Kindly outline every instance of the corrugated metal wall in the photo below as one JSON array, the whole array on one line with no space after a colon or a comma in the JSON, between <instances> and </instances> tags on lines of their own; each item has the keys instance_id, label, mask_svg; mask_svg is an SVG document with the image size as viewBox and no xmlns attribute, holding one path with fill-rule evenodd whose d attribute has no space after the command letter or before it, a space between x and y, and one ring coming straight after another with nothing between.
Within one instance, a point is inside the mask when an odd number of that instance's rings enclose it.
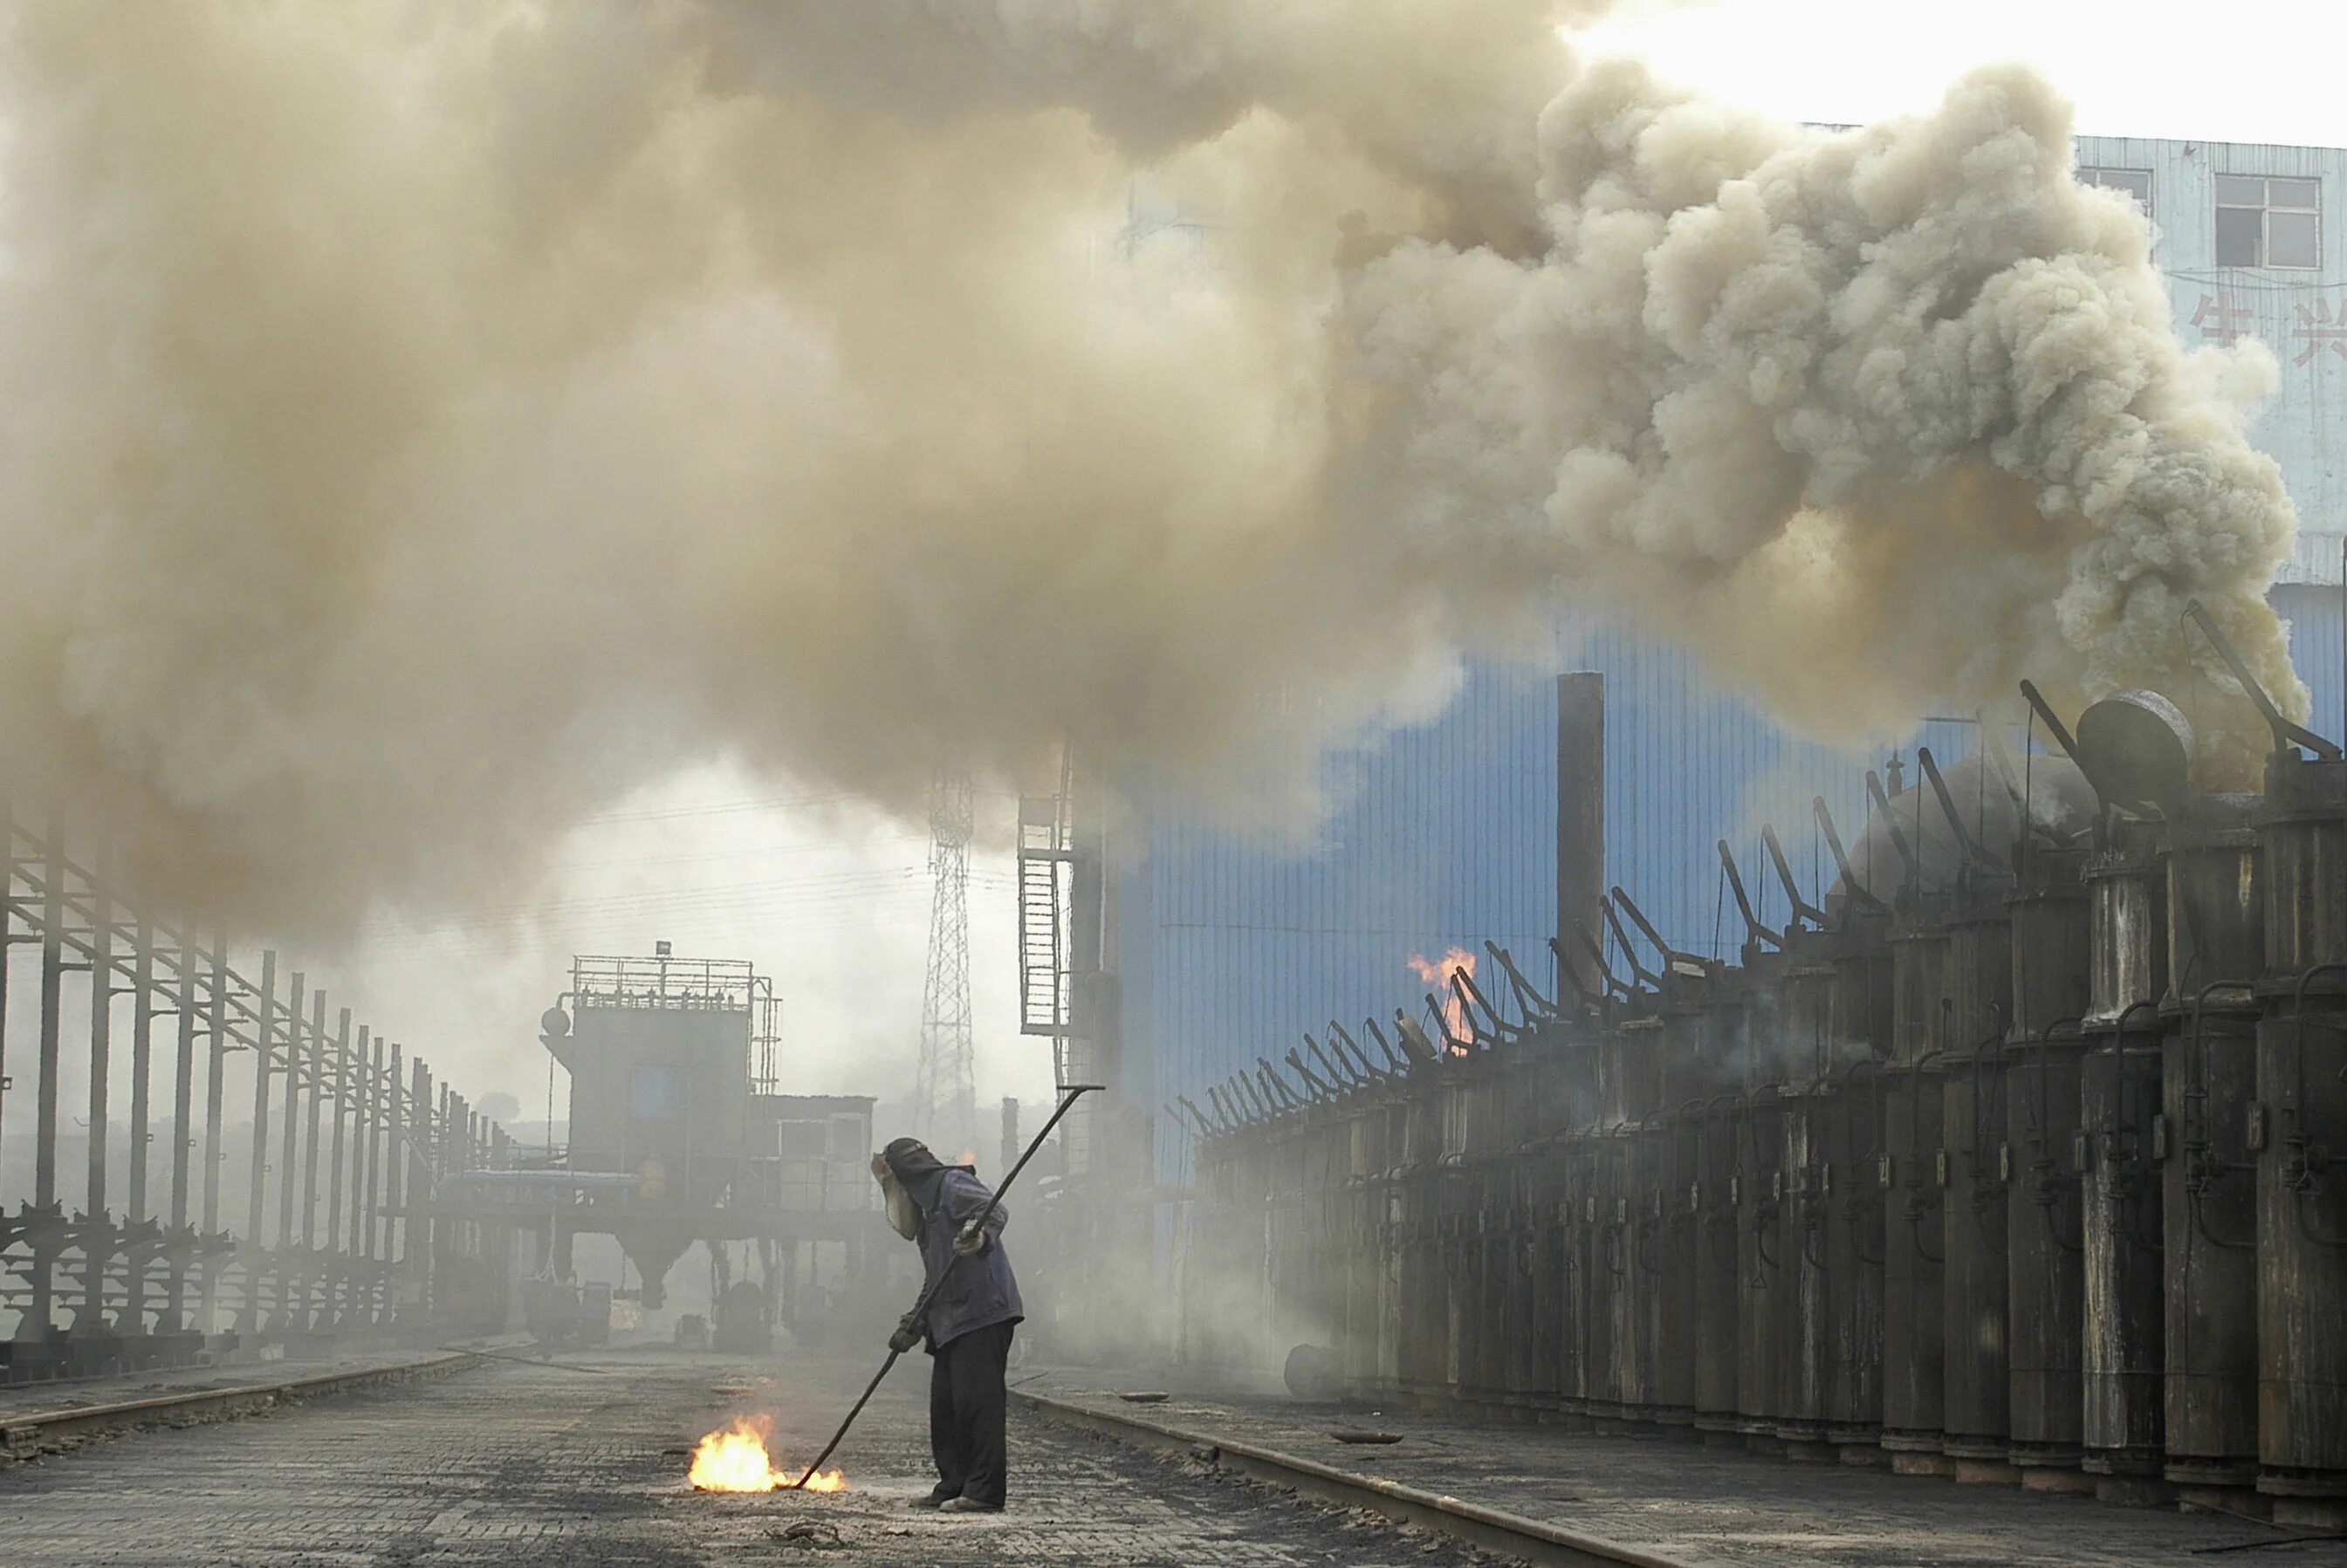
<instances>
[{"instance_id":1,"label":"corrugated metal wall","mask_svg":"<svg viewBox=\"0 0 2347 1568\"><path fill-rule=\"evenodd\" d=\"M1547 947L1555 908L1555 683L1547 671L1477 663L1441 717L1334 762L1341 803L1315 850L1270 847L1165 815L1148 824L1145 858L1120 881L1119 938L1127 1051L1154 1063L1154 1104L1216 1081L1263 1055L1279 1062L1305 1031L1419 1008L1426 989L1406 960L1497 941L1544 988L1556 985ZM1850 840L1864 816L1863 773L1888 755L1852 756L1792 738L1744 702L1706 690L1692 656L1616 630L1559 636L1557 669L1597 669L1607 676L1607 850L1609 880L1624 886L1676 948L1732 958L1741 936L1714 846L1728 837L1767 921L1781 919L1786 901L1765 867L1758 828L1771 821L1811 898L1832 876L1809 803L1821 794ZM2313 691L2316 728L2343 734L2340 590L2285 585L2273 597L2293 625L2293 654ZM1911 782L1917 741L1950 763L1975 749L1970 723L1929 722L1898 753ZM1160 1143L1162 1174L1182 1180L1188 1151L1181 1139Z\"/></svg>"},{"instance_id":2,"label":"corrugated metal wall","mask_svg":"<svg viewBox=\"0 0 2347 1568\"><path fill-rule=\"evenodd\" d=\"M1609 630L1561 634L1551 671L1476 665L1453 705L1434 723L1392 735L1375 751L1337 759L1339 808L1314 854L1268 848L1162 816L1145 828L1146 860L1121 882L1119 953L1128 1052L1154 1059L1159 1100L1219 1079L1261 1054L1279 1061L1305 1030L1414 1005L1426 989L1405 966L1409 955L1500 941L1534 978L1555 984L1545 946L1554 917L1554 670L1597 669L1608 677L1608 868L1676 947L1713 955L1737 942L1714 845L1727 836L1771 917L1785 907L1761 861L1758 825L1773 819L1802 880L1819 885L1825 858L1809 804L1819 794L1851 833L1863 815L1863 768L1884 758L1847 756L1789 738L1745 702L1707 691L1690 656ZM2294 624L2293 655L2315 695L2315 728L2342 734L2342 612L2335 582L2347 509L2347 466L2339 463L2337 402L2347 391L2347 302L2339 298L2337 257L2347 256L2347 150L2085 137L2075 146L2081 167L2141 171L2178 337L2190 347L2260 336L2281 364L2281 393L2257 420L2253 437L2281 463L2304 527L2273 601ZM2215 266L2215 179L2221 174L2285 175L2321 182L2321 266L2305 269ZM1914 739L1951 762L1973 750L1970 724L1933 723L1899 750L1911 765ZM1184 1151L1169 1139L1161 1163L1177 1175Z\"/></svg>"}]
</instances>

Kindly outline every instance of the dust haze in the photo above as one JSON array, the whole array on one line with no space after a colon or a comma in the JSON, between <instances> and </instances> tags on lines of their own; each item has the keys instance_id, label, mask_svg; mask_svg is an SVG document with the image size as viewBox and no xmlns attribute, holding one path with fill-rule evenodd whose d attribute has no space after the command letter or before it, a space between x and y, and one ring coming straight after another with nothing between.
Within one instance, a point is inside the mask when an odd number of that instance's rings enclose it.
<instances>
[{"instance_id":1,"label":"dust haze","mask_svg":"<svg viewBox=\"0 0 2347 1568\"><path fill-rule=\"evenodd\" d=\"M914 815L941 759L997 785L1031 776L1066 734L1105 777L1143 770L1224 813L1292 821L1316 810L1318 757L1469 649L1529 646L1561 600L1619 610L1705 651L1721 680L1828 739L1901 729L1929 704L2001 698L2024 670L2073 701L2127 684L2229 683L2176 625L2185 598L2201 597L2293 712L2305 706L2263 591L2294 526L2277 470L2241 433L2274 371L2263 350L2179 348L2133 209L2070 180L2066 105L2025 70L1976 74L1926 118L1831 135L1721 112L1618 62L1578 63L1555 30L1599 8L1516 0L1225 0L1212 4L384 4L13 7L0 66L0 381L15 417L1 455L0 723L13 788L110 837L133 878L178 907L272 931L346 931L374 906L426 918L527 888L569 823L683 766L741 766ZM1177 187L1214 224L1209 271L1117 239L1137 179ZM2236 701L2212 765L2237 774L2258 746Z\"/></svg>"}]
</instances>

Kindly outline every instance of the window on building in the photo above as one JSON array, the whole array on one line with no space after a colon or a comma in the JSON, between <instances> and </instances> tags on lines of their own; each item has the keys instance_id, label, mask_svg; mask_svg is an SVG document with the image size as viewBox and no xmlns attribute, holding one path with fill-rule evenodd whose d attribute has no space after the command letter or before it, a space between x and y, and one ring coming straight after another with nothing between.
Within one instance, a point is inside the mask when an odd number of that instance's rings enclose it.
<instances>
[{"instance_id":1,"label":"window on building","mask_svg":"<svg viewBox=\"0 0 2347 1568\"><path fill-rule=\"evenodd\" d=\"M814 1121L786 1121L777 1124L777 1153L785 1158L821 1159L826 1154L827 1129L825 1122Z\"/></svg>"},{"instance_id":2,"label":"window on building","mask_svg":"<svg viewBox=\"0 0 2347 1568\"><path fill-rule=\"evenodd\" d=\"M2122 169L2088 167L2076 169L2076 179L2080 184L2120 191L2131 197L2147 219L2152 212L2151 177L2150 171Z\"/></svg>"},{"instance_id":3,"label":"window on building","mask_svg":"<svg viewBox=\"0 0 2347 1568\"><path fill-rule=\"evenodd\" d=\"M2320 265L2320 182L2314 179L2220 175L2216 178L2215 259L2217 265L2313 269Z\"/></svg>"}]
</instances>

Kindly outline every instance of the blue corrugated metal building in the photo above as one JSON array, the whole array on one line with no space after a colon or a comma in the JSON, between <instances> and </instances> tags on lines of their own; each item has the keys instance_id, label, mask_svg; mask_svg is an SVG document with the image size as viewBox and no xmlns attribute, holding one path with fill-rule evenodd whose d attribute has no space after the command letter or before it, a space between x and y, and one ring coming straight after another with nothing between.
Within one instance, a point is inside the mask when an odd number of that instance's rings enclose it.
<instances>
[{"instance_id":1,"label":"blue corrugated metal building","mask_svg":"<svg viewBox=\"0 0 2347 1568\"><path fill-rule=\"evenodd\" d=\"M1863 770L1886 759L1854 756L1805 742L1708 682L1692 656L1618 628L1565 626L1548 668L1472 663L1442 715L1335 760L1338 803L1318 843L1305 850L1258 844L1164 813L1147 819L1140 855L1119 877L1116 924L1124 1042L1133 1097L1149 1106L1220 1079L1262 1054L1278 1061L1304 1031L1415 1006L1427 989L1407 960L1496 941L1547 989L1556 898L1556 672L1594 669L1606 676L1606 876L1630 892L1676 948L1732 957L1740 931L1725 895L1715 844L1729 838L1757 892L1782 915L1783 899L1758 872L1759 824L1773 820L1803 881L1829 882L1809 802L1820 795L1849 833L1864 815ZM2160 235L2154 254L2168 278L2178 332L2188 343L2258 335L2281 360L2281 394L2255 427L2255 438L2280 461L2301 511L2303 533L2271 599L2292 625L2292 658L2314 693L2316 727L2344 734L2340 552L2347 515L2346 449L2333 413L2347 386L2347 151L2082 137L2081 178L2127 190L2145 205ZM1913 738L1950 760L1973 748L1969 723L1923 722ZM1161 1173L1181 1178L1187 1149L1173 1137L1160 1144Z\"/></svg>"}]
</instances>

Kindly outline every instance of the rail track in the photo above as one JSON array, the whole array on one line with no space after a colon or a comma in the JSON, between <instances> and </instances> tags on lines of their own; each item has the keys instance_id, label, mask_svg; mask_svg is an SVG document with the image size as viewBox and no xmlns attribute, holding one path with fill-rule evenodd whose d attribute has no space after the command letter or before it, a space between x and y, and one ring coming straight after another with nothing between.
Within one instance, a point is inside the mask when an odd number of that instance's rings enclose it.
<instances>
[{"instance_id":1,"label":"rail track","mask_svg":"<svg viewBox=\"0 0 2347 1568\"><path fill-rule=\"evenodd\" d=\"M1011 1398L1040 1419L1135 1446L1188 1459L1344 1508L1367 1510L1391 1521L1440 1532L1467 1544L1551 1568L1690 1568L1684 1561L1542 1522L1230 1438L1189 1431L1135 1415L1015 1389Z\"/></svg>"},{"instance_id":2,"label":"rail track","mask_svg":"<svg viewBox=\"0 0 2347 1568\"><path fill-rule=\"evenodd\" d=\"M0 1465L76 1446L92 1437L116 1435L147 1427L198 1425L258 1414L300 1399L445 1376L483 1364L485 1356L470 1352L455 1352L408 1361L323 1372L259 1383L163 1394L138 1399L0 1417Z\"/></svg>"}]
</instances>

